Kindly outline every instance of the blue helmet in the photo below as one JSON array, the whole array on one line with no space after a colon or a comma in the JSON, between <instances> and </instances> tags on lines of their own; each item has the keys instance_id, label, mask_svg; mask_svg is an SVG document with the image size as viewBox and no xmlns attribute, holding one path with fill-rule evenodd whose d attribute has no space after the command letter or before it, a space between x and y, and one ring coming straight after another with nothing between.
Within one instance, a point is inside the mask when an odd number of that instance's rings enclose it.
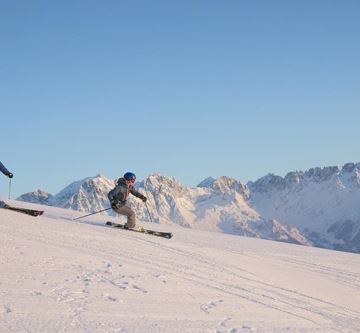
<instances>
[{"instance_id":1,"label":"blue helmet","mask_svg":"<svg viewBox=\"0 0 360 333\"><path fill-rule=\"evenodd\" d=\"M135 181L136 179L136 175L134 173L130 172L126 172L123 177L127 180Z\"/></svg>"}]
</instances>

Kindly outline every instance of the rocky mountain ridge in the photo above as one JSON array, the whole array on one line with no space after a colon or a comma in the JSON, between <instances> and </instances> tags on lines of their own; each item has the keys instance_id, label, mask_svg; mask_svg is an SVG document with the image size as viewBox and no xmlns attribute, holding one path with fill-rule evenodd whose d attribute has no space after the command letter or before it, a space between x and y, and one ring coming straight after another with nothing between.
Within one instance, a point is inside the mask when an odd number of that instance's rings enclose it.
<instances>
[{"instance_id":1,"label":"rocky mountain ridge","mask_svg":"<svg viewBox=\"0 0 360 333\"><path fill-rule=\"evenodd\" d=\"M150 217L143 202L130 195L129 203L136 212L138 218L145 221L152 220L157 223L176 223L184 227L223 232L308 245L312 245L341 250L360 252L360 163L347 163L341 169L337 167L313 168L306 171L289 172L285 177L270 174L255 181L244 184L231 177L207 178L196 187L190 188L184 186L174 178L156 174L151 175L136 184L136 188L147 196ZM109 207L107 194L114 186L114 181L98 174L94 177L89 177L71 184L54 196L41 190L23 195L19 200L41 203L59 207L76 209L82 211L95 211Z\"/></svg>"}]
</instances>

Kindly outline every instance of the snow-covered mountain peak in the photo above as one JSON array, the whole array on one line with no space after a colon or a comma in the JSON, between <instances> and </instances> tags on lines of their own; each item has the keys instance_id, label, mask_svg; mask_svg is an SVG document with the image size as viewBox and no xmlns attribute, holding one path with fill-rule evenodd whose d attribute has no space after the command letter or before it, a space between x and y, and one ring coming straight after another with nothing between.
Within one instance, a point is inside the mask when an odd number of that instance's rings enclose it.
<instances>
[{"instance_id":1,"label":"snow-covered mountain peak","mask_svg":"<svg viewBox=\"0 0 360 333\"><path fill-rule=\"evenodd\" d=\"M114 186L113 181L108 179L100 175L100 174L93 177L88 177L78 181L72 183L61 191L55 196L56 200L60 200L67 199L75 194L80 192L87 193L91 193L95 188L102 189Z\"/></svg>"},{"instance_id":2,"label":"snow-covered mountain peak","mask_svg":"<svg viewBox=\"0 0 360 333\"><path fill-rule=\"evenodd\" d=\"M348 186L349 187L354 187L352 186L359 187L360 185L360 163L354 164L356 163L346 163L342 168L339 177L342 183Z\"/></svg>"},{"instance_id":3,"label":"snow-covered mountain peak","mask_svg":"<svg viewBox=\"0 0 360 333\"><path fill-rule=\"evenodd\" d=\"M357 170L360 170L360 163L355 164L357 163L349 162L351 163L348 163L344 164L341 170L342 173L350 173Z\"/></svg>"},{"instance_id":4,"label":"snow-covered mountain peak","mask_svg":"<svg viewBox=\"0 0 360 333\"><path fill-rule=\"evenodd\" d=\"M81 211L85 211L103 208L104 205L108 205L107 193L114 187L113 181L99 174L93 177L88 177L70 184L49 200L48 204L59 207L76 209Z\"/></svg>"},{"instance_id":5,"label":"snow-covered mountain peak","mask_svg":"<svg viewBox=\"0 0 360 333\"><path fill-rule=\"evenodd\" d=\"M211 188L213 184L216 179L212 177L208 177L205 179L196 186L198 187Z\"/></svg>"},{"instance_id":6,"label":"snow-covered mountain peak","mask_svg":"<svg viewBox=\"0 0 360 333\"><path fill-rule=\"evenodd\" d=\"M281 191L285 189L294 190L298 191L311 182L316 183L321 183L329 181L338 177L340 173L340 169L336 166L331 166L320 168L322 167L311 168L305 172L301 171L293 171L286 174L285 177L278 176L271 173L261 178L254 182L249 182L248 185L253 192L266 193L266 192Z\"/></svg>"},{"instance_id":7,"label":"snow-covered mountain peak","mask_svg":"<svg viewBox=\"0 0 360 333\"><path fill-rule=\"evenodd\" d=\"M285 185L285 179L280 176L278 176L272 173L270 173L265 176L260 178L254 182L248 182L247 184L251 191L262 193L274 190L280 190L284 189Z\"/></svg>"},{"instance_id":8,"label":"snow-covered mountain peak","mask_svg":"<svg viewBox=\"0 0 360 333\"><path fill-rule=\"evenodd\" d=\"M183 187L181 183L173 177L167 177L160 174L155 173L150 175L145 179L139 183L138 188L143 188L147 191L165 194L171 194L176 197L177 196L181 196L187 194L187 188Z\"/></svg>"},{"instance_id":9,"label":"snow-covered mountain peak","mask_svg":"<svg viewBox=\"0 0 360 333\"><path fill-rule=\"evenodd\" d=\"M317 182L322 182L327 181L338 175L340 171L338 167L336 166L328 166L330 167L326 167L320 168L321 167L311 168L305 172L305 177L312 181Z\"/></svg>"},{"instance_id":10,"label":"snow-covered mountain peak","mask_svg":"<svg viewBox=\"0 0 360 333\"><path fill-rule=\"evenodd\" d=\"M222 176L216 179L210 177L201 182L198 186L199 187L209 188L216 191L224 193L228 193L228 194L235 191L236 192L242 195L245 200L248 200L250 196L250 192L248 187L237 180L233 178L224 176Z\"/></svg>"},{"instance_id":11,"label":"snow-covered mountain peak","mask_svg":"<svg viewBox=\"0 0 360 333\"><path fill-rule=\"evenodd\" d=\"M23 201L35 203L44 204L49 204L53 197L51 194L45 191L39 189L37 190L32 192L26 193L22 195L18 198L18 200Z\"/></svg>"}]
</instances>

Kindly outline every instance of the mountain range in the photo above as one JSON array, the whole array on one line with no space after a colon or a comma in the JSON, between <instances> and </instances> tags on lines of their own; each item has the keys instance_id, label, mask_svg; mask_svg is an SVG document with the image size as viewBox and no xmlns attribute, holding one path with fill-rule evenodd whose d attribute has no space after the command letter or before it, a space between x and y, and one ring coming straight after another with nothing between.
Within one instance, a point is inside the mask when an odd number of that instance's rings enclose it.
<instances>
[{"instance_id":1,"label":"mountain range","mask_svg":"<svg viewBox=\"0 0 360 333\"><path fill-rule=\"evenodd\" d=\"M360 253L360 163L348 163L341 167L318 167L303 171L289 172L285 177L269 174L255 181L244 184L233 178L224 176L216 179L209 177L195 187L186 187L174 178L154 173L135 185L137 189L148 197L148 211L141 200L130 196L129 203L136 213L139 220L166 224L175 223L188 228L214 231L326 248ZM109 207L107 193L114 187L115 181L100 175L74 182L54 196L41 190L21 195L18 200L83 211L97 211Z\"/></svg>"}]
</instances>

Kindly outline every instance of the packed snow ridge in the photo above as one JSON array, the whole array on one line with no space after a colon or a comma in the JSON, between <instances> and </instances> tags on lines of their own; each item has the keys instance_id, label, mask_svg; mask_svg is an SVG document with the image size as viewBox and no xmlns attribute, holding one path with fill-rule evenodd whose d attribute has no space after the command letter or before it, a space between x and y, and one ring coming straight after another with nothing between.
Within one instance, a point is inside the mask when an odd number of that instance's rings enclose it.
<instances>
[{"instance_id":1,"label":"packed snow ridge","mask_svg":"<svg viewBox=\"0 0 360 333\"><path fill-rule=\"evenodd\" d=\"M281 241L360 253L360 169L360 163L347 163L341 169L337 166L320 168L312 168L306 171L289 172L284 178L270 173L256 181L244 184L233 178L223 176L216 179L211 177L207 178L194 188L185 187L173 177L167 177L154 173L136 184L137 189L148 197L148 207L153 221L163 224L175 223L184 227ZM114 181L100 175L74 182L54 196L40 190L22 195L19 200L84 211L96 211L109 207L107 192L114 187ZM150 217L143 203L135 198L130 198L130 203L140 220L149 221Z\"/></svg>"}]
</instances>

